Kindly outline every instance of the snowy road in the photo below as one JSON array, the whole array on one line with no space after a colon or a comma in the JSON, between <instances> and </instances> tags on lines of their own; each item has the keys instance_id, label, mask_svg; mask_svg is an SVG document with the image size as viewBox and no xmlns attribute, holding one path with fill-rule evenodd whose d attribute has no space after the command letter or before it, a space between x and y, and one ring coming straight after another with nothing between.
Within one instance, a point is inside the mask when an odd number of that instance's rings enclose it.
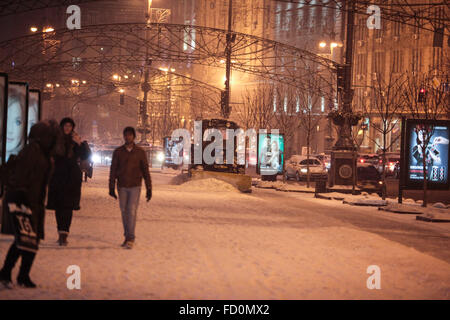
<instances>
[{"instance_id":1,"label":"snowy road","mask_svg":"<svg viewBox=\"0 0 450 320\"><path fill-rule=\"evenodd\" d=\"M415 221L413 216L400 216L367 208L353 207L334 201L314 199L310 194L276 192L272 190L254 189L253 194L242 194L224 184L213 186L199 182L179 186L168 184L175 174L151 172L154 183L153 200L147 204L142 193L138 216L136 246L132 251L120 248L123 234L118 203L107 195L107 168L96 168L95 177L83 186L82 210L75 213L68 247L62 248L56 245L57 232L53 213L48 211L46 223L46 239L42 244L30 276L40 287L34 290L18 289L0 291L0 299L271 299L388 299L425 298L450 299L450 227ZM78 265L81 269L81 290L68 290L66 286L66 270L69 265ZM366 271L369 265L378 265L381 271L381 290L368 290L366 284L369 275ZM2 262L11 241L11 237L0 236L0 256Z\"/></svg>"}]
</instances>

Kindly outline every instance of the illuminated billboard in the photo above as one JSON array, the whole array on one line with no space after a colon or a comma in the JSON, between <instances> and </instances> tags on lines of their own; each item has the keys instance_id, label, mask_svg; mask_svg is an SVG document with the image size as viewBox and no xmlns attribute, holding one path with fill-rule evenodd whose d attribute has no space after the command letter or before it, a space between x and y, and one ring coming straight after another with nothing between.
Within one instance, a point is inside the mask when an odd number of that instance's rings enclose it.
<instances>
[{"instance_id":1,"label":"illuminated billboard","mask_svg":"<svg viewBox=\"0 0 450 320\"><path fill-rule=\"evenodd\" d=\"M449 185L449 175L448 171L449 157L450 121L441 120L439 121L413 120L407 120L406 124L405 149L405 165L406 171L405 178L406 186L410 188L419 189L423 188L423 182L424 178L423 171L423 161L425 160L428 184L431 189L448 189ZM426 148L423 147L426 142Z\"/></svg>"},{"instance_id":2,"label":"illuminated billboard","mask_svg":"<svg viewBox=\"0 0 450 320\"><path fill-rule=\"evenodd\" d=\"M257 165L257 173L261 175L275 175L283 173L284 163L284 153L285 149L284 142L284 137L282 134L260 133L258 135L257 156L258 154Z\"/></svg>"},{"instance_id":3,"label":"illuminated billboard","mask_svg":"<svg viewBox=\"0 0 450 320\"><path fill-rule=\"evenodd\" d=\"M40 92L41 91L32 89L33 90L29 90L28 112L27 129L27 137L29 133L32 126L38 122L39 122L41 118L40 113L41 115L41 97Z\"/></svg>"},{"instance_id":4,"label":"illuminated billboard","mask_svg":"<svg viewBox=\"0 0 450 320\"><path fill-rule=\"evenodd\" d=\"M7 74L0 73L0 165L5 162L5 151L4 153L6 141L6 117L7 107L8 85L8 79Z\"/></svg>"},{"instance_id":5,"label":"illuminated billboard","mask_svg":"<svg viewBox=\"0 0 450 320\"><path fill-rule=\"evenodd\" d=\"M17 155L22 150L26 143L27 123L28 93L28 83L9 82L8 89L8 104L7 113L6 136L6 155L5 160L8 161L10 155Z\"/></svg>"}]
</instances>

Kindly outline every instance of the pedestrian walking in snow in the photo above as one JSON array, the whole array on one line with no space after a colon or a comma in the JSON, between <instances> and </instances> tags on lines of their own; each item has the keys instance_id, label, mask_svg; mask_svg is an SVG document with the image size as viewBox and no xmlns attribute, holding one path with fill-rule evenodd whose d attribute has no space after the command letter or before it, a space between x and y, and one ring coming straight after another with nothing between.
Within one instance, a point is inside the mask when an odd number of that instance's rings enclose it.
<instances>
[{"instance_id":1,"label":"pedestrian walking in snow","mask_svg":"<svg viewBox=\"0 0 450 320\"><path fill-rule=\"evenodd\" d=\"M82 140L80 136L74 131L75 125L74 121L70 118L65 118L60 121L60 126L63 131L65 152L64 156L58 156L54 158L54 170L49 185L47 209L55 210L55 213L59 237L58 244L65 247L68 243L67 239L69 234L74 210L80 210L81 187L82 181L82 173L79 165L80 161L87 160L90 156L90 150L87 142Z\"/></svg>"},{"instance_id":2,"label":"pedestrian walking in snow","mask_svg":"<svg viewBox=\"0 0 450 320\"><path fill-rule=\"evenodd\" d=\"M0 271L0 281L6 288L12 288L11 272L19 258L22 257L20 269L17 279L18 285L29 288L37 287L30 279L30 271L38 249L40 239L44 239L45 198L48 181L51 169L50 156L62 152L62 138L60 129L55 121L36 123L30 130L29 142L20 152L18 156L12 156L6 164L2 166L1 175L2 182L5 186L6 190L2 205L1 234L13 234L15 238L6 255L3 267Z\"/></svg>"},{"instance_id":3,"label":"pedestrian walking in snow","mask_svg":"<svg viewBox=\"0 0 450 320\"><path fill-rule=\"evenodd\" d=\"M144 179L146 188L146 199L148 203L152 196L152 186L147 157L145 151L134 143L136 136L134 128L130 127L126 127L123 132L125 144L114 151L110 168L109 189L109 195L117 200L115 189L117 180L118 193L124 231L125 239L121 246L131 250L135 241L135 231L136 219L142 183L142 179Z\"/></svg>"}]
</instances>

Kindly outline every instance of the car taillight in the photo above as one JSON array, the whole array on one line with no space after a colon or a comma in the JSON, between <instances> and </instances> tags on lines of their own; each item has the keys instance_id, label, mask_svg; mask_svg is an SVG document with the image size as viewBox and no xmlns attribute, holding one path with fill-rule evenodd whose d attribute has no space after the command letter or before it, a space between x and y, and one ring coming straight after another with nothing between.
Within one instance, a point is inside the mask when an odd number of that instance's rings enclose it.
<instances>
[{"instance_id":1,"label":"car taillight","mask_svg":"<svg viewBox=\"0 0 450 320\"><path fill-rule=\"evenodd\" d=\"M361 158L360 161L360 163L364 163L365 161L365 159Z\"/></svg>"}]
</instances>

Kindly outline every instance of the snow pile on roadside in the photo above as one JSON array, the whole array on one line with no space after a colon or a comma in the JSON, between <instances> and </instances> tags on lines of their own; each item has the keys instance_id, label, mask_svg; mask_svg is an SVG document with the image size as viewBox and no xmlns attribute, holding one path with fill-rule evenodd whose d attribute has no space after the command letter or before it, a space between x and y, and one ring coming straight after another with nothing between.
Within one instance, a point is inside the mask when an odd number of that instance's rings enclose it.
<instances>
[{"instance_id":1,"label":"snow pile on roadside","mask_svg":"<svg viewBox=\"0 0 450 320\"><path fill-rule=\"evenodd\" d=\"M332 192L328 193L320 194L320 198L326 198L324 199L343 201L343 203L353 205L381 206L387 205L391 201L387 200L383 200L376 194L371 194L364 192L360 195L354 195L336 192Z\"/></svg>"},{"instance_id":2,"label":"snow pile on roadside","mask_svg":"<svg viewBox=\"0 0 450 320\"><path fill-rule=\"evenodd\" d=\"M388 204L385 208L380 209L380 210L392 212L397 213L416 214L420 214L433 219L450 219L450 208L438 208L433 206L423 207L417 203L404 203L400 204L392 202Z\"/></svg>"},{"instance_id":3,"label":"snow pile on roadside","mask_svg":"<svg viewBox=\"0 0 450 320\"><path fill-rule=\"evenodd\" d=\"M351 205L364 206L374 206L376 207L385 206L389 203L388 202L387 200L378 199L380 200L367 199L363 199L359 198L361 199L351 200L350 201L344 200L343 203Z\"/></svg>"},{"instance_id":4,"label":"snow pile on roadside","mask_svg":"<svg viewBox=\"0 0 450 320\"><path fill-rule=\"evenodd\" d=\"M182 173L177 175L170 180L170 184L175 185L180 185L188 181L189 181L189 175L186 173Z\"/></svg>"},{"instance_id":5,"label":"snow pile on roadside","mask_svg":"<svg viewBox=\"0 0 450 320\"><path fill-rule=\"evenodd\" d=\"M220 192L240 192L234 186L228 183L218 179L213 178L204 179L194 180L189 181L180 185L180 188L187 189L191 191L197 191Z\"/></svg>"},{"instance_id":6,"label":"snow pile on roadside","mask_svg":"<svg viewBox=\"0 0 450 320\"><path fill-rule=\"evenodd\" d=\"M346 195L344 201L343 199L343 203L352 205L367 206L384 206L388 205L389 201L387 200L382 200L377 194L373 194L363 193L363 194L358 196Z\"/></svg>"},{"instance_id":7,"label":"snow pile on roadside","mask_svg":"<svg viewBox=\"0 0 450 320\"><path fill-rule=\"evenodd\" d=\"M303 185L293 184L281 184L280 186L276 187L276 190L282 191L301 192L313 193L315 190L316 189L312 187L308 188L307 187Z\"/></svg>"},{"instance_id":8,"label":"snow pile on roadside","mask_svg":"<svg viewBox=\"0 0 450 320\"><path fill-rule=\"evenodd\" d=\"M273 189L280 188L283 184L283 182L279 181L258 181L256 185L256 187L260 188Z\"/></svg>"}]
</instances>

